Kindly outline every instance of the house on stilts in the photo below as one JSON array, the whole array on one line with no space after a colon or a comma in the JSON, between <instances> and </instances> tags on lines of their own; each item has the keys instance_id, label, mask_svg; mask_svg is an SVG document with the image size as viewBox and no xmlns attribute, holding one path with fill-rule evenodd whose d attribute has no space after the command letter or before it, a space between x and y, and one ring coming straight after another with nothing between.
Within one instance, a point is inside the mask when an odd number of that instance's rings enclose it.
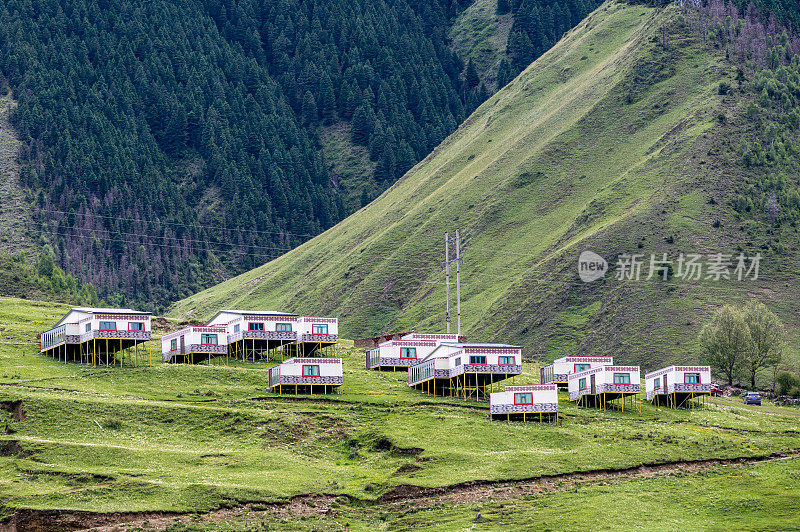
<instances>
[{"instance_id":1,"label":"house on stilts","mask_svg":"<svg viewBox=\"0 0 800 532\"><path fill-rule=\"evenodd\" d=\"M167 362L186 363L193 364L208 360L216 356L223 356L227 354L229 347L227 330L225 326L189 326L162 336L162 361Z\"/></svg>"},{"instance_id":2,"label":"house on stilts","mask_svg":"<svg viewBox=\"0 0 800 532\"><path fill-rule=\"evenodd\" d=\"M710 365L673 365L645 374L646 398L654 404L677 408L689 406L694 404L693 398L702 397L710 394L712 386Z\"/></svg>"},{"instance_id":3,"label":"house on stilts","mask_svg":"<svg viewBox=\"0 0 800 532\"><path fill-rule=\"evenodd\" d=\"M540 368L540 384L547 384L553 383L565 388L568 383L568 375L574 373L607 365L613 365L613 357L609 356L568 356L570 355L554 360L552 364Z\"/></svg>"},{"instance_id":4,"label":"house on stilts","mask_svg":"<svg viewBox=\"0 0 800 532\"><path fill-rule=\"evenodd\" d=\"M297 314L273 311L241 310L220 310L205 325L224 327L228 336L227 349L227 356L234 359L253 361L275 359L279 356L283 358L290 358L284 350L288 346L297 342L300 318Z\"/></svg>"},{"instance_id":5,"label":"house on stilts","mask_svg":"<svg viewBox=\"0 0 800 532\"><path fill-rule=\"evenodd\" d=\"M376 347L366 351L365 361L367 369L379 370L390 369L394 371L398 368L406 369L424 359L442 342L459 342L461 338L458 334L438 333L424 333L410 332L397 339L387 340Z\"/></svg>"},{"instance_id":6,"label":"house on stilts","mask_svg":"<svg viewBox=\"0 0 800 532\"><path fill-rule=\"evenodd\" d=\"M71 309L55 326L40 334L40 351L64 363L69 361L90 364L94 366L103 365L108 366L127 363L137 365L149 359L149 353L140 348L140 344L151 340L151 314L130 309L100 308L76 308Z\"/></svg>"},{"instance_id":7,"label":"house on stilts","mask_svg":"<svg viewBox=\"0 0 800 532\"><path fill-rule=\"evenodd\" d=\"M637 395L640 391L640 366L626 365L607 365L574 373L568 374L568 391L570 401L576 401L578 405L600 408L619 407L624 410L626 399ZM618 400L618 404L612 403Z\"/></svg>"},{"instance_id":8,"label":"house on stilts","mask_svg":"<svg viewBox=\"0 0 800 532\"><path fill-rule=\"evenodd\" d=\"M538 385L507 385L503 392L494 392L490 394L490 419L495 419L511 421L538 421L559 422L558 405L558 390L556 384Z\"/></svg>"},{"instance_id":9,"label":"house on stilts","mask_svg":"<svg viewBox=\"0 0 800 532\"><path fill-rule=\"evenodd\" d=\"M306 356L335 356L338 352L338 319L330 317L304 317L291 313L272 311L244 310L220 310L203 327L188 327L164 336L162 342L163 361L195 363L215 357L245 361L283 360L301 355Z\"/></svg>"},{"instance_id":10,"label":"house on stilts","mask_svg":"<svg viewBox=\"0 0 800 532\"><path fill-rule=\"evenodd\" d=\"M343 367L341 358L315 357L297 357L286 360L279 364L270 368L268 375L268 391L280 394L306 394L339 392L343 383Z\"/></svg>"},{"instance_id":11,"label":"house on stilts","mask_svg":"<svg viewBox=\"0 0 800 532\"><path fill-rule=\"evenodd\" d=\"M442 342L429 354L424 359L409 367L408 374L408 386L433 395L459 397L476 400L488 397L493 390L495 383L520 374L522 370L521 346L496 343L468 343Z\"/></svg>"}]
</instances>

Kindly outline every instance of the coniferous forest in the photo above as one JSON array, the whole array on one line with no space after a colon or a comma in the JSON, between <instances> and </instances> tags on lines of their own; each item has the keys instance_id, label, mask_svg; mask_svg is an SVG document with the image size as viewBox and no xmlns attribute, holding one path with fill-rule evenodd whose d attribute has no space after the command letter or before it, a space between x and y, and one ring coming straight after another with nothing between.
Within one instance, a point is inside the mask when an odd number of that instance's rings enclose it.
<instances>
[{"instance_id":1,"label":"coniferous forest","mask_svg":"<svg viewBox=\"0 0 800 532\"><path fill-rule=\"evenodd\" d=\"M31 232L36 248L48 250L65 273L94 286L107 302L157 308L283 253L329 227L374 198L430 152L490 94L470 62L459 56L448 41L448 31L469 0L316 1L276 0L7 0L0 5L0 91L12 94L19 106L11 118L21 140L21 182L32 194ZM513 15L505 57L500 63L497 87L502 87L598 5L600 0L498 0L497 15ZM344 184L323 155L325 129L343 124L349 146L367 153L371 183L354 200L343 193ZM782 18L792 20L791 2L780 2Z\"/></svg>"}]
</instances>

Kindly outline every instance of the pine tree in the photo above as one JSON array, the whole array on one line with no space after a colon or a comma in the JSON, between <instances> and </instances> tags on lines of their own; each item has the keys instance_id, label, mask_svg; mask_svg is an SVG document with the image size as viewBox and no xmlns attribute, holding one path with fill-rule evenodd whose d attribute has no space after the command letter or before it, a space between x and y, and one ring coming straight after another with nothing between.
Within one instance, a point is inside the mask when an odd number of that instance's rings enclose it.
<instances>
[{"instance_id":1,"label":"pine tree","mask_svg":"<svg viewBox=\"0 0 800 532\"><path fill-rule=\"evenodd\" d=\"M301 112L304 124L315 124L318 119L317 105L314 97L310 90L307 90L303 96Z\"/></svg>"},{"instance_id":2,"label":"pine tree","mask_svg":"<svg viewBox=\"0 0 800 532\"><path fill-rule=\"evenodd\" d=\"M472 59L470 58L467 68L465 72L465 81L468 89L471 89L475 87L480 83L480 79L477 72Z\"/></svg>"}]
</instances>

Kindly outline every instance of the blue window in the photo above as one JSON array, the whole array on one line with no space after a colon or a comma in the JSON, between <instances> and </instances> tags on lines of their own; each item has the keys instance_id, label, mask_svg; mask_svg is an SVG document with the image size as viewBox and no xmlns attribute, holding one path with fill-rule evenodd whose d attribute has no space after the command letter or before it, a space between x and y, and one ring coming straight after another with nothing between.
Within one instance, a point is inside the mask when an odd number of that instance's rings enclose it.
<instances>
[{"instance_id":1,"label":"blue window","mask_svg":"<svg viewBox=\"0 0 800 532\"><path fill-rule=\"evenodd\" d=\"M586 370L590 369L590 364L575 364L574 367L574 372L577 373Z\"/></svg>"},{"instance_id":2,"label":"blue window","mask_svg":"<svg viewBox=\"0 0 800 532\"><path fill-rule=\"evenodd\" d=\"M701 382L700 377L700 373L684 373L684 383L687 384L700 384Z\"/></svg>"},{"instance_id":3,"label":"blue window","mask_svg":"<svg viewBox=\"0 0 800 532\"><path fill-rule=\"evenodd\" d=\"M142 322L129 322L128 327L130 331L144 331L144 323Z\"/></svg>"},{"instance_id":4,"label":"blue window","mask_svg":"<svg viewBox=\"0 0 800 532\"><path fill-rule=\"evenodd\" d=\"M473 365L486 365L486 356L470 356L470 364Z\"/></svg>"},{"instance_id":5,"label":"blue window","mask_svg":"<svg viewBox=\"0 0 800 532\"><path fill-rule=\"evenodd\" d=\"M281 332L291 332L292 328L290 323L277 323L276 326L276 331Z\"/></svg>"},{"instance_id":6,"label":"blue window","mask_svg":"<svg viewBox=\"0 0 800 532\"><path fill-rule=\"evenodd\" d=\"M202 334L201 337L201 344L204 345L218 345L217 340L217 335L215 334Z\"/></svg>"},{"instance_id":7,"label":"blue window","mask_svg":"<svg viewBox=\"0 0 800 532\"><path fill-rule=\"evenodd\" d=\"M101 321L99 324L99 330L104 331L116 331L116 323L114 322L107 322Z\"/></svg>"},{"instance_id":8,"label":"blue window","mask_svg":"<svg viewBox=\"0 0 800 532\"><path fill-rule=\"evenodd\" d=\"M614 373L614 384L630 384L630 374L628 373Z\"/></svg>"},{"instance_id":9,"label":"blue window","mask_svg":"<svg viewBox=\"0 0 800 532\"><path fill-rule=\"evenodd\" d=\"M319 365L303 365L302 372L302 376L319 376L320 372Z\"/></svg>"},{"instance_id":10,"label":"blue window","mask_svg":"<svg viewBox=\"0 0 800 532\"><path fill-rule=\"evenodd\" d=\"M515 363L515 357L513 356L500 356L499 359L499 365L514 365Z\"/></svg>"},{"instance_id":11,"label":"blue window","mask_svg":"<svg viewBox=\"0 0 800 532\"><path fill-rule=\"evenodd\" d=\"M584 390L587 388L586 383L586 378L582 378L580 379L579 380L579 390Z\"/></svg>"},{"instance_id":12,"label":"blue window","mask_svg":"<svg viewBox=\"0 0 800 532\"><path fill-rule=\"evenodd\" d=\"M312 333L315 334L324 334L324 335L328 334L328 325L326 324L314 324L312 327Z\"/></svg>"},{"instance_id":13,"label":"blue window","mask_svg":"<svg viewBox=\"0 0 800 532\"><path fill-rule=\"evenodd\" d=\"M406 359L415 359L417 358L416 353L416 348L409 348L401 347L400 352L400 357Z\"/></svg>"},{"instance_id":14,"label":"blue window","mask_svg":"<svg viewBox=\"0 0 800 532\"><path fill-rule=\"evenodd\" d=\"M248 330L253 331L264 331L264 323L262 322L251 323L253 322L249 323L248 324Z\"/></svg>"},{"instance_id":15,"label":"blue window","mask_svg":"<svg viewBox=\"0 0 800 532\"><path fill-rule=\"evenodd\" d=\"M514 404L519 405L525 405L533 403L532 398L532 393L528 392L523 393L515 393L514 398Z\"/></svg>"}]
</instances>

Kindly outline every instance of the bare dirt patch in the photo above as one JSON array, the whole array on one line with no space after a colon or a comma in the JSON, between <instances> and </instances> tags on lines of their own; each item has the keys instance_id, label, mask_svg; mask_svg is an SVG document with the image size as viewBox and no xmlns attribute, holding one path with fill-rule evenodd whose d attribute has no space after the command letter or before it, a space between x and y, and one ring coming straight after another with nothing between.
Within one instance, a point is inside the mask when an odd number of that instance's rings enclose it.
<instances>
[{"instance_id":1,"label":"bare dirt patch","mask_svg":"<svg viewBox=\"0 0 800 532\"><path fill-rule=\"evenodd\" d=\"M14 421L23 421L27 418L23 409L23 404L21 400L8 400L6 401L0 401L0 410L4 410L10 412Z\"/></svg>"}]
</instances>

